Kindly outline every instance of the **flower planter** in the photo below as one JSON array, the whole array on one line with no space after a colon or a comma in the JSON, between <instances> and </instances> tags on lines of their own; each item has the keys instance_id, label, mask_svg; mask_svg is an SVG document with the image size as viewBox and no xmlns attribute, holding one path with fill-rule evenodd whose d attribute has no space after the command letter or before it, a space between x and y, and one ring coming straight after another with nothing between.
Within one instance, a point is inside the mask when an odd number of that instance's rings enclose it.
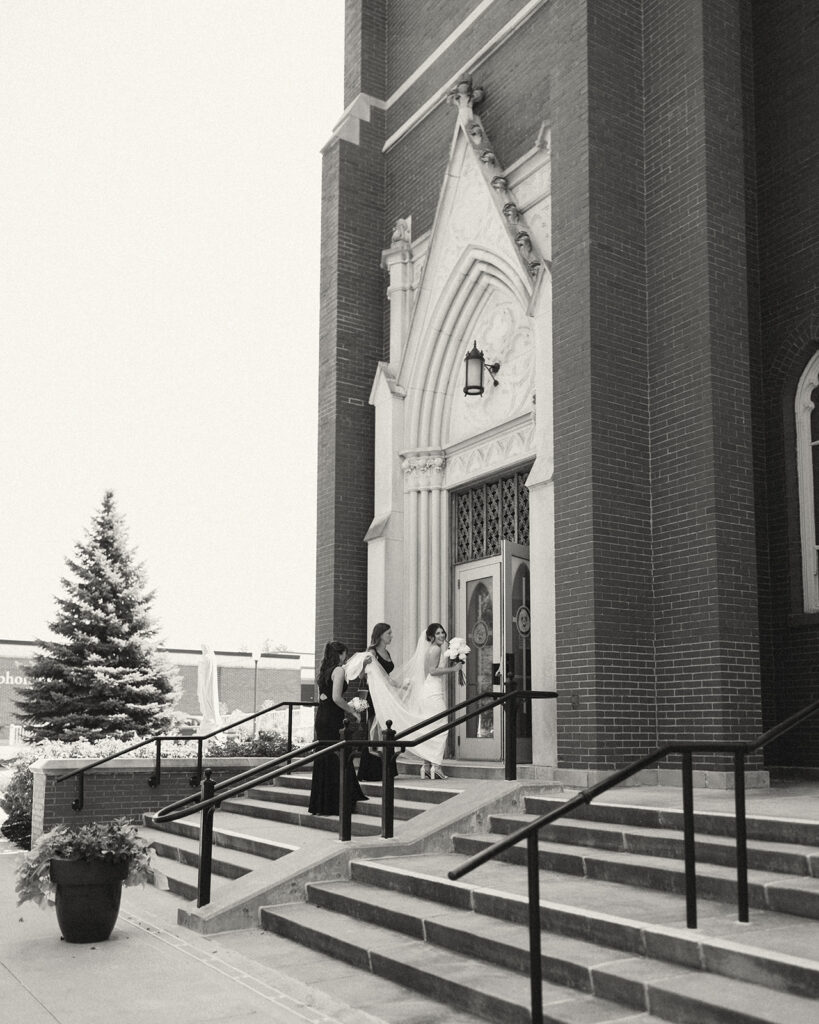
<instances>
[{"instance_id":1,"label":"flower planter","mask_svg":"<svg viewBox=\"0 0 819 1024\"><path fill-rule=\"evenodd\" d=\"M128 873L129 867L127 863L111 863L98 859L62 859L52 858L50 862L50 876L56 887L56 910L58 923L64 939L68 942L79 943L106 941L113 930L119 911L122 885Z\"/></svg>"}]
</instances>

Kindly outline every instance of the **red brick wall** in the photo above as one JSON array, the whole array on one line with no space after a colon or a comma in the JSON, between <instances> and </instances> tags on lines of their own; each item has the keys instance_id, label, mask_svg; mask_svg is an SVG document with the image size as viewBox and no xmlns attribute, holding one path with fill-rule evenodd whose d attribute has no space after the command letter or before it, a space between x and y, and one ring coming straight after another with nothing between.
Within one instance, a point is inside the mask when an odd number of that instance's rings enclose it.
<instances>
[{"instance_id":1,"label":"red brick wall","mask_svg":"<svg viewBox=\"0 0 819 1024\"><path fill-rule=\"evenodd\" d=\"M367 566L364 537L373 517L373 463L374 413L368 402L376 362L382 357L385 281L379 268L383 239L383 112L373 108L370 122L361 121L359 145L336 139L325 149L322 192L322 271L320 303L317 574L316 615L317 672L325 641L337 637L355 648L365 645ZM346 87L354 97L360 90L379 97L383 94L383 41L379 47L371 41L383 38L383 4L362 0L347 5Z\"/></svg>"},{"instance_id":2,"label":"red brick wall","mask_svg":"<svg viewBox=\"0 0 819 1024\"><path fill-rule=\"evenodd\" d=\"M79 760L43 761L33 768L34 794L32 820L33 839L58 824L83 824L125 816L134 821L140 821L144 813L154 811L195 792L188 782L196 767L196 759L179 759L162 764L159 787L150 787L147 782L155 767L151 759L124 758L113 764L106 765L85 773L83 810L74 812L71 805L77 794L75 778L59 784L56 779L84 764L94 763ZM212 769L214 782L219 782L257 764L263 763L263 759L225 758L206 762Z\"/></svg>"},{"instance_id":3,"label":"red brick wall","mask_svg":"<svg viewBox=\"0 0 819 1024\"><path fill-rule=\"evenodd\" d=\"M766 726L778 722L818 697L817 670L819 663L819 614L803 615L793 404L797 381L819 344L819 194L816 171L819 160L819 18L813 5L791 0L775 4L753 3L754 81L760 284L761 373L765 384L764 403L757 407L765 432L766 472L762 494L770 539L765 629L767 654L764 679ZM819 723L815 720L768 751L768 763L819 767Z\"/></svg>"},{"instance_id":4,"label":"red brick wall","mask_svg":"<svg viewBox=\"0 0 819 1024\"><path fill-rule=\"evenodd\" d=\"M626 763L655 745L651 568L651 522L646 310L642 109L642 32L639 4L595 5L588 21L580 7L554 10L553 32L565 43L556 50L552 92L555 371L556 491L559 730L560 766L605 768Z\"/></svg>"}]
</instances>

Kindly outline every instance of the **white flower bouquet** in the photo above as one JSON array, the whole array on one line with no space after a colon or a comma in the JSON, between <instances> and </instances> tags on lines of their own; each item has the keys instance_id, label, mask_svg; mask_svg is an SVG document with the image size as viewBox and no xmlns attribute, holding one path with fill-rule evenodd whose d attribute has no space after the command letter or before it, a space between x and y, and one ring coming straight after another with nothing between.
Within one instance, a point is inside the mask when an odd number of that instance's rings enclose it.
<instances>
[{"instance_id":1,"label":"white flower bouquet","mask_svg":"<svg viewBox=\"0 0 819 1024\"><path fill-rule=\"evenodd\" d=\"M470 648L463 638L453 637L450 641L446 654L451 661L459 665L457 676L458 685L465 686L464 674L460 666L465 664L466 655L470 653Z\"/></svg>"},{"instance_id":2,"label":"white flower bouquet","mask_svg":"<svg viewBox=\"0 0 819 1024\"><path fill-rule=\"evenodd\" d=\"M360 715L363 715L368 710L368 704L366 700L360 697L356 696L347 701L350 708Z\"/></svg>"},{"instance_id":3,"label":"white flower bouquet","mask_svg":"<svg viewBox=\"0 0 819 1024\"><path fill-rule=\"evenodd\" d=\"M447 650L447 657L452 661L464 663L466 656L470 653L471 649L466 643L464 639L457 637L452 637Z\"/></svg>"}]
</instances>

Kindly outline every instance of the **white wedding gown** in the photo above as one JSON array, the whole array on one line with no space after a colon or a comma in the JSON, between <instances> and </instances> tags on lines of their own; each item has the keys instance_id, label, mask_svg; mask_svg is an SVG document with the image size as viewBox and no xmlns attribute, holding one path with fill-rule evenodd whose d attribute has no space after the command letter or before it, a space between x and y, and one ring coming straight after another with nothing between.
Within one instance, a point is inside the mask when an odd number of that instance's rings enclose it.
<instances>
[{"instance_id":1,"label":"white wedding gown","mask_svg":"<svg viewBox=\"0 0 819 1024\"><path fill-rule=\"evenodd\" d=\"M425 657L431 645L422 634L413 656L406 665L388 675L373 657L365 667L366 651L353 655L344 666L348 680L359 678L363 672L366 677L378 724L382 731L386 728L387 721L391 721L393 730L398 733L413 729L422 721L446 709L446 676L424 675ZM416 745L407 748L408 752L433 764L442 765L448 733L444 732L439 735ZM421 735L444 724L446 719L440 720L417 731L415 735ZM445 648L441 648L437 665L444 664ZM406 739L413 740L413 735L409 734Z\"/></svg>"},{"instance_id":2,"label":"white wedding gown","mask_svg":"<svg viewBox=\"0 0 819 1024\"><path fill-rule=\"evenodd\" d=\"M422 718L428 718L446 710L448 706L446 698L446 684L447 676L437 676L430 674L424 677L422 696ZM433 764L439 766L443 764L445 747L448 734L445 732L423 744L411 749ZM446 661L446 647L441 647L437 667L444 665ZM447 719L441 719L436 725L443 725ZM421 753L422 746L426 752Z\"/></svg>"}]
</instances>

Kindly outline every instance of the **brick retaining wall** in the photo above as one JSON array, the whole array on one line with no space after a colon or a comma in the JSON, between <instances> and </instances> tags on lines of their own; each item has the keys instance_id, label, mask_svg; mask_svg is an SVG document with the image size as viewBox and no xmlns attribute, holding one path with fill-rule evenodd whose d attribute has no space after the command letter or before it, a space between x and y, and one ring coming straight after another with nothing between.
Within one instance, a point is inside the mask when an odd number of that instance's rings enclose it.
<instances>
[{"instance_id":1,"label":"brick retaining wall","mask_svg":"<svg viewBox=\"0 0 819 1024\"><path fill-rule=\"evenodd\" d=\"M77 777L61 784L57 779L80 766L93 764L93 760L69 759L45 759L32 764L34 787L32 814L32 840L58 824L84 824L96 821L105 821L124 816L138 822L144 813L157 810L195 791L188 782L196 767L196 758L175 759L161 764L160 785L153 789L147 783L154 769L154 759L123 757L85 773L84 804L82 811L74 811L71 805L77 794ZM214 781L219 782L248 768L264 763L264 758L210 758L206 766L212 768Z\"/></svg>"}]
</instances>

